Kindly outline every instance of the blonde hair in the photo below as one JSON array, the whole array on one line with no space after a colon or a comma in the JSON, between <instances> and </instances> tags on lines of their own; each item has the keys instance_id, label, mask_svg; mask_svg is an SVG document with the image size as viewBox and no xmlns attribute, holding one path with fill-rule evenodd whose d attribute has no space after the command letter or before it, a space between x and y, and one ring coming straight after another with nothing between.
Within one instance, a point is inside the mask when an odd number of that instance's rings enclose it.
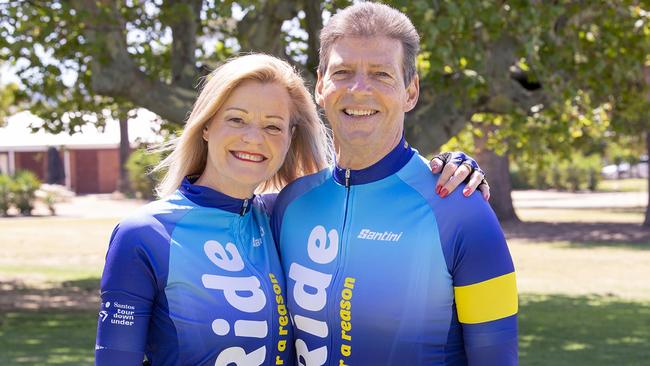
<instances>
[{"instance_id":1,"label":"blonde hair","mask_svg":"<svg viewBox=\"0 0 650 366\"><path fill-rule=\"evenodd\" d=\"M286 88L291 99L290 126L293 130L290 147L283 163L277 173L258 187L258 191L278 190L297 178L304 175L314 173L328 166L332 160L331 139L327 129L320 119L313 99L296 70L287 63L275 57L263 54L250 54L231 59L210 73L194 105L191 113L180 136L158 148L158 151L172 151L169 155L156 166L152 171L165 171L165 175L156 189L158 196L164 196L174 192L186 176L201 174L205 170L207 159L207 145L203 139L203 130L209 123L235 89L245 81L251 80L266 83L277 83Z\"/></svg>"}]
</instances>

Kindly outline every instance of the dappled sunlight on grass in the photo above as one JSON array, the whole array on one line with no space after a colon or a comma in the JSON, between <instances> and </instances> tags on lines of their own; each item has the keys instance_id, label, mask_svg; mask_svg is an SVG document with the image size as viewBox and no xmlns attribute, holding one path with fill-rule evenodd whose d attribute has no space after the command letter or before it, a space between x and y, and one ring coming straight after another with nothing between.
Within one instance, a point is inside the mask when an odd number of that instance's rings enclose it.
<instances>
[{"instance_id":1,"label":"dappled sunlight on grass","mask_svg":"<svg viewBox=\"0 0 650 366\"><path fill-rule=\"evenodd\" d=\"M0 314L0 365L88 365L93 363L94 357L94 342L97 313L93 311L74 312L62 311L54 311L50 312L9 312Z\"/></svg>"},{"instance_id":2,"label":"dappled sunlight on grass","mask_svg":"<svg viewBox=\"0 0 650 366\"><path fill-rule=\"evenodd\" d=\"M611 297L589 296L539 295L526 294L521 296L520 321L520 364L528 366L564 366L583 365L596 366L627 365L645 365L650 355L650 302L636 302L626 301Z\"/></svg>"}]
</instances>

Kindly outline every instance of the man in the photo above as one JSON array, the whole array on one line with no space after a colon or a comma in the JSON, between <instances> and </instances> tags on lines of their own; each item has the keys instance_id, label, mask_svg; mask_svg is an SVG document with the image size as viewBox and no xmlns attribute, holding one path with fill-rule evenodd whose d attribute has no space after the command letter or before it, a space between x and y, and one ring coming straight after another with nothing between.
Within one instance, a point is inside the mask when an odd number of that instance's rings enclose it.
<instances>
[{"instance_id":1,"label":"man","mask_svg":"<svg viewBox=\"0 0 650 366\"><path fill-rule=\"evenodd\" d=\"M426 162L403 139L404 115L416 105L420 87L414 63L420 41L416 31L406 15L385 5L370 3L360 3L347 8L332 17L321 33L320 63L315 94L332 127L337 153L337 167L298 180L286 188L278 197L272 222L286 272L288 304L294 324L298 362L307 365L483 365L505 366L517 364L517 296L514 269L508 249L495 215L484 200L475 195L465 200L458 191L441 200L437 176L431 175Z\"/></svg>"}]
</instances>

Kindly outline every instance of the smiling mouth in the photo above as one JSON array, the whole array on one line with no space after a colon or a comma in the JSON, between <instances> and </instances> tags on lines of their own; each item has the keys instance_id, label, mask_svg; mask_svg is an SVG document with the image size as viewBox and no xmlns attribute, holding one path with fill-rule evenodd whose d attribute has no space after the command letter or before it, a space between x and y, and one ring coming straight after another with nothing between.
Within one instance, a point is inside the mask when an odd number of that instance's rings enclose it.
<instances>
[{"instance_id":1,"label":"smiling mouth","mask_svg":"<svg viewBox=\"0 0 650 366\"><path fill-rule=\"evenodd\" d=\"M236 159L249 162L253 162L258 163L268 159L263 155L254 153L238 151L230 151L230 152Z\"/></svg>"},{"instance_id":2,"label":"smiling mouth","mask_svg":"<svg viewBox=\"0 0 650 366\"><path fill-rule=\"evenodd\" d=\"M343 111L346 115L354 117L365 117L373 115L377 113L378 113L378 111L373 109L360 109L347 108L343 109Z\"/></svg>"}]
</instances>

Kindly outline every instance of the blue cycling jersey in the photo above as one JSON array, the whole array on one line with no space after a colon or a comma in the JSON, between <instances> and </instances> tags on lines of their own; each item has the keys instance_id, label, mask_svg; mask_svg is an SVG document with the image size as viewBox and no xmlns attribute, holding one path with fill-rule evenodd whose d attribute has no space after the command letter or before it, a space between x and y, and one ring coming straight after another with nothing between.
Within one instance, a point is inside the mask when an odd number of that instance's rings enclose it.
<instances>
[{"instance_id":1,"label":"blue cycling jersey","mask_svg":"<svg viewBox=\"0 0 650 366\"><path fill-rule=\"evenodd\" d=\"M279 248L287 282L288 304L293 319L296 350L299 362L308 365L456 365L507 366L517 364L517 295L513 265L503 234L491 208L478 194L465 199L459 189L443 200L434 193L438 175L431 175L427 162L403 141L394 150L373 166L362 170L329 169L297 180L280 193L274 208L272 226Z\"/></svg>"},{"instance_id":2,"label":"blue cycling jersey","mask_svg":"<svg viewBox=\"0 0 650 366\"><path fill-rule=\"evenodd\" d=\"M185 180L177 192L169 197L152 203L118 225L112 234L101 284L101 304L96 346L96 365L142 365L144 354L155 365L289 365L293 363L292 331L285 303L285 281L270 232L267 205L262 198L256 197L250 201L233 198L205 187L196 186Z\"/></svg>"}]
</instances>

